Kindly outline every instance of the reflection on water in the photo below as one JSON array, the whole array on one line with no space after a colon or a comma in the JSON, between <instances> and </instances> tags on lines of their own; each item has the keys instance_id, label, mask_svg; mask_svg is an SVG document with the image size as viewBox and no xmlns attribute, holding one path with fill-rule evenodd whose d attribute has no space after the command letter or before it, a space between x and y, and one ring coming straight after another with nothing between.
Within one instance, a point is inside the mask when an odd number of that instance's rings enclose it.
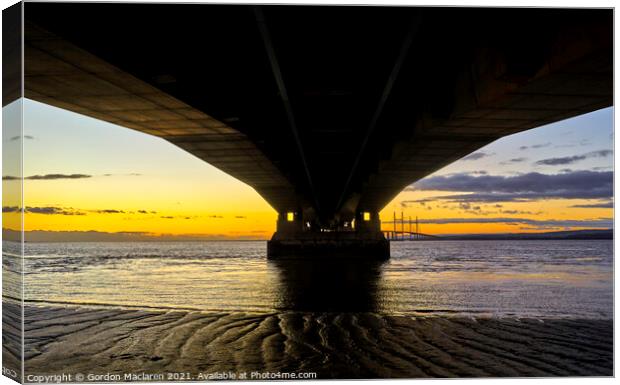
<instances>
[{"instance_id":1,"label":"reflection on water","mask_svg":"<svg viewBox=\"0 0 620 385\"><path fill-rule=\"evenodd\" d=\"M25 274L25 298L31 301L51 303L66 303L165 308L185 308L220 311L267 312L282 310L345 312L374 311L385 314L451 313L546 317L611 318L613 314L613 241L438 241L434 242L399 242L392 245L392 259L381 264L358 261L341 261L325 259L318 261L267 261L265 242L65 243L26 243ZM22 263L7 255L3 264L11 266ZM5 269L7 275L15 274Z\"/></svg>"},{"instance_id":2,"label":"reflection on water","mask_svg":"<svg viewBox=\"0 0 620 385\"><path fill-rule=\"evenodd\" d=\"M319 261L305 260L287 260L267 261L277 272L276 309L285 310L320 312L350 312L377 311L378 286L382 273L381 266L384 262L366 261L347 260L323 260Z\"/></svg>"}]
</instances>

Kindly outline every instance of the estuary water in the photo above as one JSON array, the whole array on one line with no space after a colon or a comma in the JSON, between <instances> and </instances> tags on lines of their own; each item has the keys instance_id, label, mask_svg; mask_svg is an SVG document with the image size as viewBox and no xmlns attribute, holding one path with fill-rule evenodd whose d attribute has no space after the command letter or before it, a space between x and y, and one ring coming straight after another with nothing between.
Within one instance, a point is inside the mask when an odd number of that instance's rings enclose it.
<instances>
[{"instance_id":1,"label":"estuary water","mask_svg":"<svg viewBox=\"0 0 620 385\"><path fill-rule=\"evenodd\" d=\"M358 260L342 261L324 259L317 261L271 261L266 259L266 243L257 241L114 243L29 243L25 245L25 301L36 304L73 304L87 306L190 309L229 312L271 312L294 311L325 312L373 312L391 315L438 315L453 314L469 316L609 319L613 318L613 242L609 240L516 240L506 241L420 241L391 243L392 258L383 264ZM5 268L5 281L19 270L20 260L6 251L3 260Z\"/></svg>"}]
</instances>

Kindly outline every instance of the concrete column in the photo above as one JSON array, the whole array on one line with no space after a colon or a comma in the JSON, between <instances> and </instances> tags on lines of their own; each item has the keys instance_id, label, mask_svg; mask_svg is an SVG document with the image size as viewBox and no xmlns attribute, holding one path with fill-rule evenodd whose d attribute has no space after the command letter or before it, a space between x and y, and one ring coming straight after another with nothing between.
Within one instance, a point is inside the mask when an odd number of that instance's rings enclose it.
<instances>
[{"instance_id":1,"label":"concrete column","mask_svg":"<svg viewBox=\"0 0 620 385\"><path fill-rule=\"evenodd\" d=\"M357 258L379 260L385 260L389 258L390 252L390 246L380 230L380 223L378 213L374 211L365 217L362 212L356 215L356 231L317 231L303 229L305 224L303 215L296 213L291 217L286 213L279 213L276 232L267 245L267 254L270 259L320 258Z\"/></svg>"}]
</instances>

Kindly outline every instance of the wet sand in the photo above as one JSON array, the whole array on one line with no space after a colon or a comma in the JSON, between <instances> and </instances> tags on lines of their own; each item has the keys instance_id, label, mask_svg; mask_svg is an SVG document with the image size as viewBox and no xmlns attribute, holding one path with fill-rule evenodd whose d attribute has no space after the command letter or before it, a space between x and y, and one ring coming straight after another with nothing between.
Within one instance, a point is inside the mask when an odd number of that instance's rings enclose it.
<instances>
[{"instance_id":1,"label":"wet sand","mask_svg":"<svg viewBox=\"0 0 620 385\"><path fill-rule=\"evenodd\" d=\"M189 372L193 374L220 372L317 372L317 378L395 378L450 377L605 376L613 376L613 322L609 320L476 318L427 316L421 317L389 316L372 313L308 313L300 312L262 313L219 313L213 312L35 306L28 305L25 310L26 374L91 373L143 373ZM20 307L6 303L3 307L5 321L15 320ZM19 329L5 327L5 342L14 339L11 332ZM11 357L15 355L8 346L3 352Z\"/></svg>"}]
</instances>

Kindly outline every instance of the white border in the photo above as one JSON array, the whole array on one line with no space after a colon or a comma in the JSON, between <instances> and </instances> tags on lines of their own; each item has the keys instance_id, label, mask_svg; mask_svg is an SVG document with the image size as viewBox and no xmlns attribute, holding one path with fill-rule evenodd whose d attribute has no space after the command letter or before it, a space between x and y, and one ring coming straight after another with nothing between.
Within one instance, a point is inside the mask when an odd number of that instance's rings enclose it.
<instances>
[{"instance_id":1,"label":"white border","mask_svg":"<svg viewBox=\"0 0 620 385\"><path fill-rule=\"evenodd\" d=\"M386 1L374 0L360 0L356 1L346 0L333 1L323 0L296 0L280 1L276 0L264 1L251 0L241 1L187 0L180 1L166 0L137 1L133 0L111 0L105 1L84 0L80 1L63 1L67 2L97 2L176 3L206 3L249 4L261 3L266 4L308 4L349 5L418 6L462 6L485 7L558 7L567 8L574 7L597 8L615 8L615 2L607 0L591 0L587 1L571 0L542 0L538 1L524 0L519 1L497 0L484 0L470 1L466 0L434 1L390 0ZM571 378L563 377L548 379L483 379L429 380L373 380L373 382L384 384L393 383L418 383L423 384L440 381L448 381L452 384L470 384L474 383L495 384L514 384L526 382L534 384L540 381L550 385L561 384L582 384L587 381L588 385L593 384L607 384L616 383L614 378ZM614 347L617 347L618 315L618 309L615 305L614 312ZM617 73L618 67L615 57L615 51L618 34L614 21L614 75ZM2 9L16 3L16 1L6 0L0 0ZM0 385L16 383L6 377L0 375ZM330 383L345 384L356 384L360 381L352 381L334 380ZM614 367L616 371L620 362L614 349ZM614 238L614 256L618 255L619 247ZM620 161L614 156L614 170L618 168ZM614 285L614 299L618 299L618 287ZM618 116L614 113L614 132L618 122ZM326 381L303 381L309 384L319 384ZM614 191L618 190L619 183L614 177ZM614 76L614 95L617 88L617 78ZM617 222L614 209L614 230L617 226ZM616 146L616 135L614 134L614 153ZM614 282L617 275L614 263ZM250 384L250 382L235 382L245 384ZM0 233L0 243L2 238Z\"/></svg>"}]
</instances>

